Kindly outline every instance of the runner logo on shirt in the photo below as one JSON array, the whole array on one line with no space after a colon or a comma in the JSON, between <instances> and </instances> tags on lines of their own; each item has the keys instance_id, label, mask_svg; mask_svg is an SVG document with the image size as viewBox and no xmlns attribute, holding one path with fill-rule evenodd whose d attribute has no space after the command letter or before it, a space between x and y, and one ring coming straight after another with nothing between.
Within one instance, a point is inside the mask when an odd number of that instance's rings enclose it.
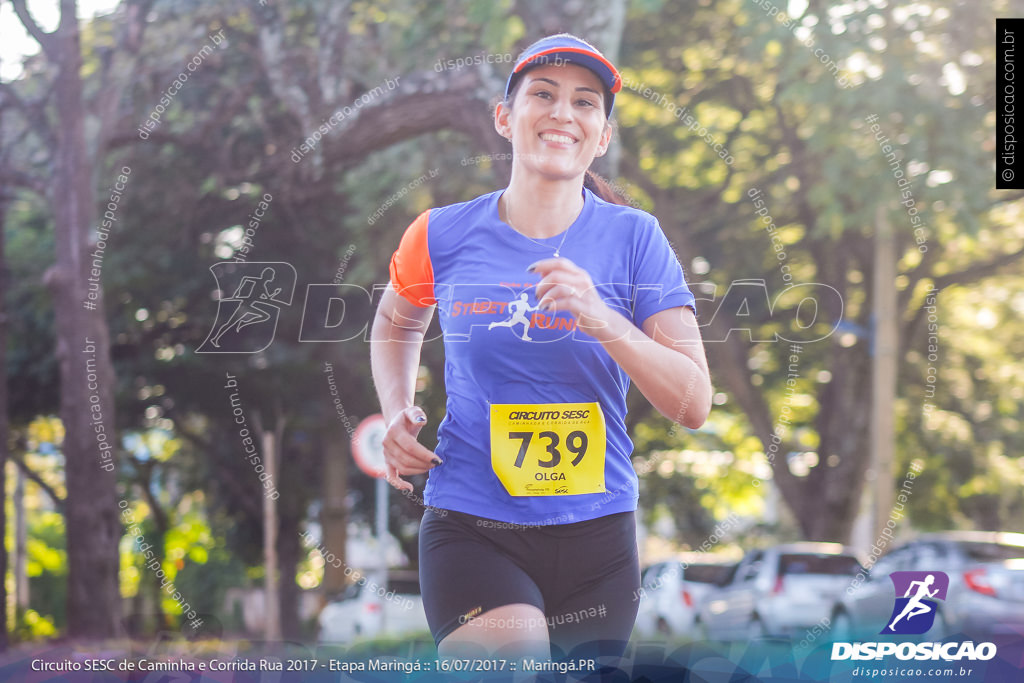
<instances>
[{"instance_id":1,"label":"runner logo on shirt","mask_svg":"<svg viewBox=\"0 0 1024 683\"><path fill-rule=\"evenodd\" d=\"M535 311L539 308L528 303L528 295L524 292L508 304L508 309L510 316L507 320L493 322L488 325L488 330L498 327L507 327L512 328L520 323L523 327L520 337L527 342L532 340L528 333L531 322L526 316L526 312Z\"/></svg>"},{"instance_id":2,"label":"runner logo on shirt","mask_svg":"<svg viewBox=\"0 0 1024 683\"><path fill-rule=\"evenodd\" d=\"M547 314L540 311L539 306L529 303L529 296L527 292L521 292L518 296L507 303L499 301L477 300L470 302L454 302L452 310L454 316L465 315L505 315L507 319L494 321L488 324L487 330L498 328L510 328L514 334L524 341L535 341L530 335L530 329L538 329L572 331L576 329L576 319L569 314ZM521 325L521 331L517 329Z\"/></svg>"}]
</instances>

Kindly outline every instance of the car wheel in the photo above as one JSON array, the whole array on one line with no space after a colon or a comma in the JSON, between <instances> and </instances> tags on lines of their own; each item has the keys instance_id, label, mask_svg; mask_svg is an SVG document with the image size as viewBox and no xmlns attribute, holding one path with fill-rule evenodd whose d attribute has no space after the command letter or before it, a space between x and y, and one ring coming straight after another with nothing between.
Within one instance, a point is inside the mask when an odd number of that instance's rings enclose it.
<instances>
[{"instance_id":1,"label":"car wheel","mask_svg":"<svg viewBox=\"0 0 1024 683\"><path fill-rule=\"evenodd\" d=\"M748 628L748 640L759 640L765 638L767 634L764 625L759 616L755 615Z\"/></svg>"},{"instance_id":2,"label":"car wheel","mask_svg":"<svg viewBox=\"0 0 1024 683\"><path fill-rule=\"evenodd\" d=\"M694 631L698 640L704 642L710 641L710 634L707 626L698 616L694 623Z\"/></svg>"},{"instance_id":3,"label":"car wheel","mask_svg":"<svg viewBox=\"0 0 1024 683\"><path fill-rule=\"evenodd\" d=\"M844 611L839 611L833 617L831 621L831 633L834 640L843 641L850 641L853 637L853 625L850 616Z\"/></svg>"},{"instance_id":4,"label":"car wheel","mask_svg":"<svg viewBox=\"0 0 1024 683\"><path fill-rule=\"evenodd\" d=\"M929 639L938 640L943 639L951 635L951 630L948 622L943 612L937 609L934 619L933 626L928 632Z\"/></svg>"}]
</instances>

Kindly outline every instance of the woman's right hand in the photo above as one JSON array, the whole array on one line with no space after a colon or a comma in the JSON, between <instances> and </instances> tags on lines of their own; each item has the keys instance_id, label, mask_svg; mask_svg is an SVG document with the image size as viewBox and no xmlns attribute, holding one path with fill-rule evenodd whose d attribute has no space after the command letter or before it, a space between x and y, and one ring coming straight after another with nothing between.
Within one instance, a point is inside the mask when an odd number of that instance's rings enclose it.
<instances>
[{"instance_id":1,"label":"woman's right hand","mask_svg":"<svg viewBox=\"0 0 1024 683\"><path fill-rule=\"evenodd\" d=\"M427 420L425 413L417 406L410 406L393 417L383 438L383 445L386 473L386 479L389 484L402 491L413 492L413 485L399 476L421 474L443 463L434 453L419 443L417 437Z\"/></svg>"}]
</instances>

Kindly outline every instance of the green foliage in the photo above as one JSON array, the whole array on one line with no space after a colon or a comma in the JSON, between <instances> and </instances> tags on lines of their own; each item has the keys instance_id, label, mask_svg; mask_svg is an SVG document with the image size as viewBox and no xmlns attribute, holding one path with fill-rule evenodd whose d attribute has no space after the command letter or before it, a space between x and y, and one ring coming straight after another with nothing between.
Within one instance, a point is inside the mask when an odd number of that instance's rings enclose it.
<instances>
[{"instance_id":1,"label":"green foliage","mask_svg":"<svg viewBox=\"0 0 1024 683\"><path fill-rule=\"evenodd\" d=\"M624 39L625 87L617 106L628 179L659 195L654 207L671 239L688 247L680 252L684 265L698 255L719 296L737 279L764 278L772 304L729 319L734 327L754 326L756 339L795 331L792 313L802 297L785 294L788 284L825 283L841 295L842 309L821 309L814 331L825 334L841 319L867 333L838 332L802 348L794 391L786 392L788 347L784 344L711 340L712 375L719 378L716 413L728 413L740 430L713 429L720 450L740 455L751 437L750 427L767 418L775 430L784 426L783 474L806 482L805 492L788 500L805 532L819 519L854 514L802 503L815 495L832 496L824 489L834 464L865 457L868 424L855 416L871 401L864 375L870 361L872 242L879 207L883 207L896 233L900 275L896 281L906 356L900 372L900 468L926 453L934 469L921 480L944 489L938 496L920 496L910 505L913 521L923 526L1012 527L1023 521L1013 482L1020 463L1007 439L1015 421L986 419L985 429L959 411L937 410L926 424L915 416L921 408L921 325L916 312L929 285L941 281L942 339L959 352L942 352L939 385L956 382L962 395L976 396L983 414L992 406L980 379L996 371L992 335L985 333L991 353L979 353L948 321L973 315L964 297L983 276L998 280L1019 270L1020 258L1005 258L1021 248L1020 221L991 195L990 158L985 146L992 76L987 60L992 7L973 17L942 2L809 6L800 17L771 16L753 3L718 2L706 5L673 2L645 12L634 4ZM892 165L879 145L883 136L895 150L901 177L908 177L924 228L915 230ZM748 195L760 188L775 230L774 242ZM698 310L703 323L722 314L721 299ZM722 372L721 362L746 364L739 377ZM723 164L712 142L726 146L736 162ZM676 486L663 495L693 499L690 489ZM761 458L767 444L763 435L750 455ZM1007 263L1003 271L977 267L988 261ZM878 137L869 127L873 114L882 132ZM703 131L685 130L691 117ZM858 496L859 480L844 485ZM938 404L950 402L940 385Z\"/></svg>"}]
</instances>

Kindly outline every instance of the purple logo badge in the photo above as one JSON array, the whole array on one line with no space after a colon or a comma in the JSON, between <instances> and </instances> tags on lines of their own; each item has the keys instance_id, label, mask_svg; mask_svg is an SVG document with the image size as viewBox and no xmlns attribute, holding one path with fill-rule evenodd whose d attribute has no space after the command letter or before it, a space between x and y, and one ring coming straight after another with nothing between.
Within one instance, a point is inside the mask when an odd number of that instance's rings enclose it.
<instances>
[{"instance_id":1,"label":"purple logo badge","mask_svg":"<svg viewBox=\"0 0 1024 683\"><path fill-rule=\"evenodd\" d=\"M896 596L893 610L888 623L880 634L923 634L932 627L939 602L946 599L949 582L948 576L942 571L898 571L890 573L890 578L893 582Z\"/></svg>"}]
</instances>

